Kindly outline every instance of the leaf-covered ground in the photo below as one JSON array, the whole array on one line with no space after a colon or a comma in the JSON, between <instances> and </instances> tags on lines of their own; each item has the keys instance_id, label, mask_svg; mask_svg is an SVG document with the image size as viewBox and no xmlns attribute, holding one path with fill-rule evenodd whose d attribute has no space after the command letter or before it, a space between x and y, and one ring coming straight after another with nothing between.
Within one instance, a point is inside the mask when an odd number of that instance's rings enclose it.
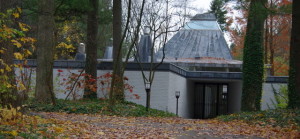
<instances>
[{"instance_id":1,"label":"leaf-covered ground","mask_svg":"<svg viewBox=\"0 0 300 139\"><path fill-rule=\"evenodd\" d=\"M31 138L37 138L43 136L47 138L124 138L300 138L300 134L296 129L288 128L282 128L269 126L249 125L240 121L222 122L216 119L210 120L195 120L172 117L168 118L150 117L127 117L109 116L94 114L73 114L49 112L39 112L37 113L31 113L33 116L26 116L23 118L24 122L17 122L14 126L9 123L0 126L0 132L6 125L6 130L10 127L9 131L2 131L1 135L8 135L12 138L16 137Z\"/></svg>"},{"instance_id":2,"label":"leaf-covered ground","mask_svg":"<svg viewBox=\"0 0 300 139\"><path fill-rule=\"evenodd\" d=\"M264 111L254 112L246 112L220 116L217 119L203 120L176 118L174 114L151 109L147 113L143 106L128 102L119 103L112 109L108 109L108 101L102 100L94 100L68 101L58 100L57 105L29 103L28 107L27 116L16 111L19 109L0 109L0 138L90 138L300 138L299 117L300 111L284 109Z\"/></svg>"}]
</instances>

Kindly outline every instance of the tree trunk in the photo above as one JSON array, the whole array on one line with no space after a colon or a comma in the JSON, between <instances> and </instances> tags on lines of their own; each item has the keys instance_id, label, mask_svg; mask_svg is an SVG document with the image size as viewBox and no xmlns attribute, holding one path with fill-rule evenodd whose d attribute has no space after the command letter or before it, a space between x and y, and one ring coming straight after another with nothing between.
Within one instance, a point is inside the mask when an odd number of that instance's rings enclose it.
<instances>
[{"instance_id":1,"label":"tree trunk","mask_svg":"<svg viewBox=\"0 0 300 139\"><path fill-rule=\"evenodd\" d=\"M264 48L264 63L267 64L268 64L268 40L269 36L267 35L269 35L269 31L268 20L265 20L265 40L263 41L265 41L264 45L265 43Z\"/></svg>"},{"instance_id":2,"label":"tree trunk","mask_svg":"<svg viewBox=\"0 0 300 139\"><path fill-rule=\"evenodd\" d=\"M43 1L39 1L38 6L39 15L38 16L38 27L37 48L37 61L36 82L36 88L35 97L39 103L50 103L52 99L52 103L55 104L55 95L53 91L53 59L54 39L54 0L41 0Z\"/></svg>"},{"instance_id":3,"label":"tree trunk","mask_svg":"<svg viewBox=\"0 0 300 139\"><path fill-rule=\"evenodd\" d=\"M273 77L274 73L274 48L275 50L274 46L274 42L273 44L274 40L273 26L273 22L274 18L273 20L273 15L270 15L270 39L269 37L270 41L269 39L270 54L270 60L271 68L270 75L272 75ZM271 2L271 7L272 5L272 0Z\"/></svg>"},{"instance_id":4,"label":"tree trunk","mask_svg":"<svg viewBox=\"0 0 300 139\"><path fill-rule=\"evenodd\" d=\"M293 2L292 15L292 29L291 36L290 55L290 62L289 79L288 92L289 90L288 99L289 97L288 106L290 108L300 108L300 25L299 27L300 21L300 1L298 0L294 0Z\"/></svg>"},{"instance_id":5,"label":"tree trunk","mask_svg":"<svg viewBox=\"0 0 300 139\"><path fill-rule=\"evenodd\" d=\"M87 55L86 59L85 68L86 74L90 75L90 77L86 77L86 81L85 87L84 98L89 98L89 99L93 98L97 98L97 81L96 83L97 75L97 44L98 24L98 19L97 17L98 13L98 9L99 1L97 0L90 0L90 4L92 8L93 9L88 12L87 25L87 42L86 55Z\"/></svg>"},{"instance_id":6,"label":"tree trunk","mask_svg":"<svg viewBox=\"0 0 300 139\"><path fill-rule=\"evenodd\" d=\"M260 103L262 94L263 72L263 41L264 21L267 16L267 12L265 9L264 5L268 0L252 0L250 4L249 14L248 19L246 36L245 41L244 53L243 62L243 72L242 105L242 111L256 111L260 110Z\"/></svg>"},{"instance_id":7,"label":"tree trunk","mask_svg":"<svg viewBox=\"0 0 300 139\"><path fill-rule=\"evenodd\" d=\"M122 67L122 46L121 41L122 27L121 29L122 21L122 1L120 0L113 0L113 74L111 88L109 95L110 102L111 106L115 104L114 103L115 99L122 100L120 101L124 100L123 80Z\"/></svg>"}]
</instances>

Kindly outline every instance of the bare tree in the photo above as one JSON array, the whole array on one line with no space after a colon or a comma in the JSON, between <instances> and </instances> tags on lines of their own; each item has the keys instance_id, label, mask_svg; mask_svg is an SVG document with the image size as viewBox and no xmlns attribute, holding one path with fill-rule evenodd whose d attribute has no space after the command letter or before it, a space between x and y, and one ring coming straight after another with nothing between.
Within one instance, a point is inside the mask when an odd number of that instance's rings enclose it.
<instances>
[{"instance_id":1,"label":"bare tree","mask_svg":"<svg viewBox=\"0 0 300 139\"><path fill-rule=\"evenodd\" d=\"M110 104L112 107L115 103L115 99L117 98L122 101L124 100L124 96L123 79L124 71L131 53L134 46L137 41L140 30L141 23L145 1L146 0L141 1L141 6L139 10L139 12L135 11L132 11L132 4L133 6L132 0L125 1L126 7L127 12L124 19L126 19L124 29L120 29L123 27L120 27L122 18L120 11L117 11L119 10L121 5L120 1L116 1L114 0L113 12L114 14L113 28L114 35L119 35L121 34L121 36L116 36L117 40L116 41L114 36L113 40L114 46L113 58L114 56L113 62L114 60L113 67L113 73L111 87L109 94ZM127 54L126 52L125 62L122 62L122 47L125 40L129 35L130 39ZM139 13L134 16L131 14L134 13L136 12ZM118 31L114 30L117 29Z\"/></svg>"},{"instance_id":2,"label":"bare tree","mask_svg":"<svg viewBox=\"0 0 300 139\"><path fill-rule=\"evenodd\" d=\"M146 102L146 110L148 111L150 107L151 87L154 80L156 69L162 64L165 57L164 49L167 41L169 33L178 31L180 28L179 24L183 21L184 22L185 15L181 17L183 18L183 20L179 20L176 22L171 23L173 14L169 11L169 10L173 8L173 7L170 8L169 0L165 0L167 1L163 1L159 2L153 1L147 4L145 11L143 24L149 27L150 29L151 39L153 43L151 45L149 49L149 54L150 60L149 58L147 62L149 62L150 66L148 73L148 76L146 76L146 72L144 69L143 64L141 64L141 58L142 56L140 52L138 52L142 50L140 48L136 48L137 52L135 56L135 58L139 64L144 82L146 88L146 83L150 83L150 87L149 91L146 91L147 95ZM155 56L155 49L160 49L163 54L162 53L162 57L158 62L156 57ZM177 13L176 13L177 16L181 14Z\"/></svg>"},{"instance_id":3,"label":"bare tree","mask_svg":"<svg viewBox=\"0 0 300 139\"><path fill-rule=\"evenodd\" d=\"M153 0L151 1L147 1L143 0L142 2L138 1L127 0L122 3L127 6L121 6L125 9L126 13L123 14L123 18L114 15L114 18L119 19L119 20L113 22L117 22L124 21L123 28L121 32L121 38L119 43L115 43L115 38L114 36L114 49L116 49L114 53L115 57L114 56L113 73L117 73L116 69L117 70L121 70L120 74L113 74L113 77L109 97L111 101L111 106L114 105L115 98L118 98L118 100L124 100L124 93L122 84L124 72L129 59L132 55L133 50L137 47L139 37L141 34L141 25L150 25L152 33L156 35L152 35L153 44L151 48L151 73L149 77L143 76L145 81L153 81L155 71L163 61L163 58L159 63L155 64L154 56L155 54L155 49L161 48L162 50L164 45L168 39L168 33L172 32L170 29L178 25L179 24L174 23L172 27L170 24L171 20L171 16L169 16L169 0L161 2ZM126 42L127 48L123 57L121 52L124 47L124 42ZM115 27L114 26L114 30L119 28L121 26ZM125 61L123 63L121 58L124 57ZM114 4L118 10L119 5ZM120 35L120 31L115 32ZM149 96L148 98L149 102L151 101ZM115 46L119 44L119 47L115 47ZM150 103L147 104L150 105Z\"/></svg>"}]
</instances>

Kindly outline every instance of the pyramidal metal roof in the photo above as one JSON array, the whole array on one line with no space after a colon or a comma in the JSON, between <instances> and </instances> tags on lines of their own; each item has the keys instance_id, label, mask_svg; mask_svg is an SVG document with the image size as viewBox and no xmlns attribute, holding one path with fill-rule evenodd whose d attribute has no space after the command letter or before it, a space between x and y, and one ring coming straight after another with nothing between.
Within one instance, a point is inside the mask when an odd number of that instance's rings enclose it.
<instances>
[{"instance_id":1,"label":"pyramidal metal roof","mask_svg":"<svg viewBox=\"0 0 300 139\"><path fill-rule=\"evenodd\" d=\"M198 14L193 17L190 22L186 23L186 25L170 39L167 43L165 47L165 59L183 59L191 58L191 59L208 57L224 59L229 60L233 60L228 46L221 30L218 24L214 15L210 13L203 14ZM161 49L157 54L157 58L162 58L163 54Z\"/></svg>"}]
</instances>

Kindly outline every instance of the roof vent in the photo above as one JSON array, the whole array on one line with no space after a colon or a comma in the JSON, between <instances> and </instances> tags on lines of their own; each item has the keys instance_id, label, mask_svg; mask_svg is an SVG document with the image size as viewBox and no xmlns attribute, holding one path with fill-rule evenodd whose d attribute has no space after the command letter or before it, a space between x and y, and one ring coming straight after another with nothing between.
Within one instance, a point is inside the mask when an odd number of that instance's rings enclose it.
<instances>
[{"instance_id":1,"label":"roof vent","mask_svg":"<svg viewBox=\"0 0 300 139\"><path fill-rule=\"evenodd\" d=\"M195 57L196 60L200 60L201 59L200 55L199 57Z\"/></svg>"},{"instance_id":2,"label":"roof vent","mask_svg":"<svg viewBox=\"0 0 300 139\"><path fill-rule=\"evenodd\" d=\"M214 14L212 13L204 13L202 14L197 14L193 17L190 19L193 21L216 21L216 18Z\"/></svg>"}]
</instances>

